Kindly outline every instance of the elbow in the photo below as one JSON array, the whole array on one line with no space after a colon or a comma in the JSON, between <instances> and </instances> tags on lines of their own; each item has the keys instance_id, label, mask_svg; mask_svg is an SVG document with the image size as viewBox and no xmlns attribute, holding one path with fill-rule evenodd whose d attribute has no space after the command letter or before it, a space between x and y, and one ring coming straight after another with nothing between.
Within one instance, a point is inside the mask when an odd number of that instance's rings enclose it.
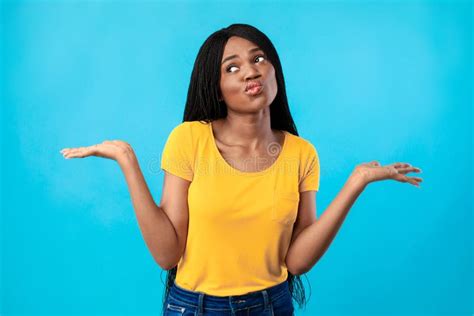
<instances>
[{"instance_id":1,"label":"elbow","mask_svg":"<svg viewBox=\"0 0 474 316\"><path fill-rule=\"evenodd\" d=\"M155 248L154 247L154 251L151 252L154 259L157 264L164 270L170 270L177 266L182 256L182 251L174 251L160 252Z\"/></svg>"},{"instance_id":2,"label":"elbow","mask_svg":"<svg viewBox=\"0 0 474 316\"><path fill-rule=\"evenodd\" d=\"M164 270L170 270L174 268L177 264L171 263L157 262L160 267Z\"/></svg>"},{"instance_id":3,"label":"elbow","mask_svg":"<svg viewBox=\"0 0 474 316\"><path fill-rule=\"evenodd\" d=\"M167 271L172 269L177 265L169 265L165 266L161 265L160 266L162 269Z\"/></svg>"},{"instance_id":4,"label":"elbow","mask_svg":"<svg viewBox=\"0 0 474 316\"><path fill-rule=\"evenodd\" d=\"M307 272L307 270L303 269L295 269L291 268L293 269L288 268L288 273L289 271L292 275L297 276L301 275Z\"/></svg>"},{"instance_id":5,"label":"elbow","mask_svg":"<svg viewBox=\"0 0 474 316\"><path fill-rule=\"evenodd\" d=\"M291 262L287 262L286 264L287 270L290 274L297 276L305 273L308 271L301 266Z\"/></svg>"},{"instance_id":6,"label":"elbow","mask_svg":"<svg viewBox=\"0 0 474 316\"><path fill-rule=\"evenodd\" d=\"M167 259L169 260L164 260L163 258L159 259L154 256L154 258L155 262L159 265L161 269L166 270L170 270L177 266L178 262L179 261Z\"/></svg>"}]
</instances>

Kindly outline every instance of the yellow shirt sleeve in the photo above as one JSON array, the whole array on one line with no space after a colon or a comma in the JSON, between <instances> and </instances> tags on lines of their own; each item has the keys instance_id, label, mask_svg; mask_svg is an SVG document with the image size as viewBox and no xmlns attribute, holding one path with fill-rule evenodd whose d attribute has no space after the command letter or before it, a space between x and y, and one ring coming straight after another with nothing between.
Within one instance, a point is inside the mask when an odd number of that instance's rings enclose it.
<instances>
[{"instance_id":1,"label":"yellow shirt sleeve","mask_svg":"<svg viewBox=\"0 0 474 316\"><path fill-rule=\"evenodd\" d=\"M302 161L303 167L302 165L303 174L299 184L299 192L301 192L313 190L318 191L320 182L320 168L319 157L316 148L312 144L308 142L305 150L303 154Z\"/></svg>"},{"instance_id":2,"label":"yellow shirt sleeve","mask_svg":"<svg viewBox=\"0 0 474 316\"><path fill-rule=\"evenodd\" d=\"M194 173L193 143L192 135L189 122L183 122L174 128L169 135L163 150L161 160L161 169L165 170L170 173L189 181L193 180Z\"/></svg>"}]
</instances>

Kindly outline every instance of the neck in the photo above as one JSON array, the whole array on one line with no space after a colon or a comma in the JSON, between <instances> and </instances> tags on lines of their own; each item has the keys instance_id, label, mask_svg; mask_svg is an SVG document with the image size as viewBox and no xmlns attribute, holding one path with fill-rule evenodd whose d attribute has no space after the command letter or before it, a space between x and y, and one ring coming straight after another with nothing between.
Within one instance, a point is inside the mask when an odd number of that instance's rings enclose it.
<instances>
[{"instance_id":1,"label":"neck","mask_svg":"<svg viewBox=\"0 0 474 316\"><path fill-rule=\"evenodd\" d=\"M270 115L269 111L265 111L256 115L244 115L232 113L228 113L227 117L221 120L220 139L225 143L245 147L251 150L256 150L264 146L269 142L274 141L274 135L271 126Z\"/></svg>"}]
</instances>

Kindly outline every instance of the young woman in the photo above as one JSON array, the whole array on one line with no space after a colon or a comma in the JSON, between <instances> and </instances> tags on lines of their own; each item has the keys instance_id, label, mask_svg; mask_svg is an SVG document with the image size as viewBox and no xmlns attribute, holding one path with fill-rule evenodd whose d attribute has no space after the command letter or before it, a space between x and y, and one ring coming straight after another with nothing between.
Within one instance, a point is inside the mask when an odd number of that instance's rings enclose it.
<instances>
[{"instance_id":1,"label":"young woman","mask_svg":"<svg viewBox=\"0 0 474 316\"><path fill-rule=\"evenodd\" d=\"M116 140L81 148L66 148L61 151L66 158L79 158L95 156L116 160L124 172L142 234L155 260L168 274L163 306L165 315L294 315L293 298L301 307L305 301L304 289L299 276L312 268L325 252L334 238L353 203L369 183L389 179L412 184L418 186L422 179L417 177L408 177L406 173L422 171L406 163L396 163L384 166L375 161L356 166L339 193L320 218L316 218L316 192L319 188L320 169L317 151L310 142L299 136L289 109L282 70L278 55L271 41L257 28L244 24L233 24L210 35L200 49L193 68L183 120L169 135L162 155L161 166L165 172L161 204L156 206L145 182L133 150L127 142Z\"/></svg>"}]
</instances>

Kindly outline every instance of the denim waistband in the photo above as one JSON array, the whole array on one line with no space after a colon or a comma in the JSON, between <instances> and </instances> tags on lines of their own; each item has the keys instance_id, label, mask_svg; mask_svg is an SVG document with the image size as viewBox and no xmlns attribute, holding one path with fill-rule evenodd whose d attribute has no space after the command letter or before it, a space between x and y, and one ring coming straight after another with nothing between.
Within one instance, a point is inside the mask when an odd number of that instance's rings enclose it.
<instances>
[{"instance_id":1,"label":"denim waistband","mask_svg":"<svg viewBox=\"0 0 474 316\"><path fill-rule=\"evenodd\" d=\"M244 294L232 296L217 296L206 294L202 292L197 292L188 290L181 287L174 282L169 291L169 296L176 300L188 305L201 308L204 307L216 310L220 309L225 310L237 310L262 304L265 306L269 305L270 300L274 300L285 294L290 295L287 279L283 282L265 289Z\"/></svg>"}]
</instances>

